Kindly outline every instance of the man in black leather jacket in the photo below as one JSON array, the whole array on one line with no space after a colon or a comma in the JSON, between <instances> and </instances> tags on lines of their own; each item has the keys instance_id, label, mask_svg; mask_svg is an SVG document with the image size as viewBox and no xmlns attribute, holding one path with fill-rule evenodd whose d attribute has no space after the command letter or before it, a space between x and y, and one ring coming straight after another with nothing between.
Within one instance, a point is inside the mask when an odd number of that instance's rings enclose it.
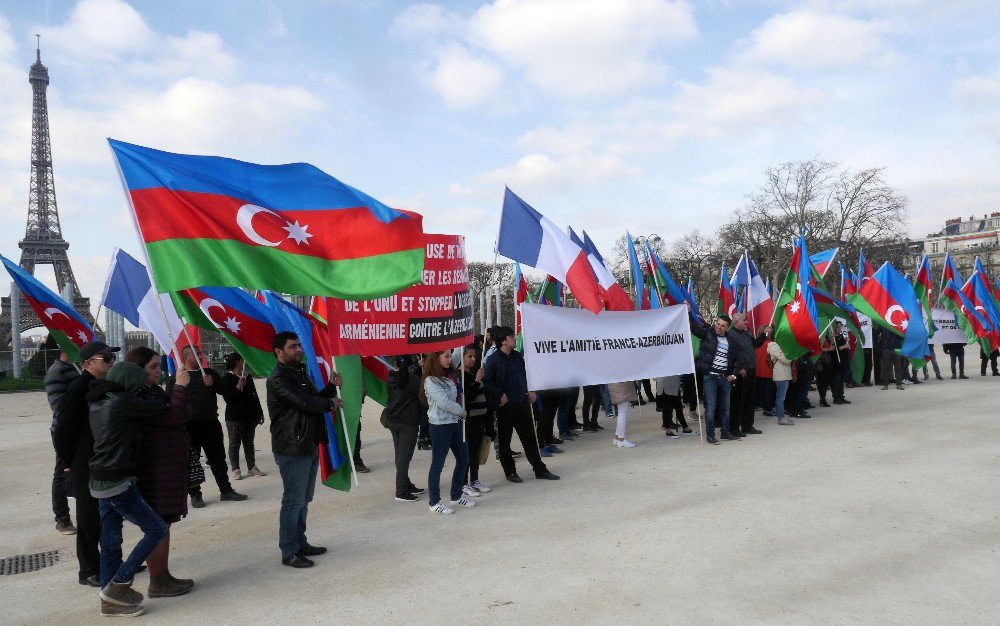
<instances>
[{"instance_id":1,"label":"man in black leather jacket","mask_svg":"<svg viewBox=\"0 0 1000 626\"><path fill-rule=\"evenodd\" d=\"M334 375L334 381L318 392L306 372L302 362L304 354L300 341L295 333L284 331L276 334L272 344L278 362L266 381L267 401L271 424L272 451L282 479L283 493L279 519L279 541L283 564L297 568L311 567L314 563L307 557L323 554L328 549L308 544L305 534L308 505L313 497L319 464L318 445L328 441L324 424L324 413L343 405L335 396L341 381L339 375Z\"/></svg>"}]
</instances>

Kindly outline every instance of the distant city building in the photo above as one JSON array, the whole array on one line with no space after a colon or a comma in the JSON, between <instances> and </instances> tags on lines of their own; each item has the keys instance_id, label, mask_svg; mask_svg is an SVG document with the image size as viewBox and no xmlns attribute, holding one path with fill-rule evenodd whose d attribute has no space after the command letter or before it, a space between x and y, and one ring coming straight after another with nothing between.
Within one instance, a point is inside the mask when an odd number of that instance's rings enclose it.
<instances>
[{"instance_id":1,"label":"distant city building","mask_svg":"<svg viewBox=\"0 0 1000 626\"><path fill-rule=\"evenodd\" d=\"M933 270L941 270L946 253L950 255L963 279L968 278L974 265L975 256L979 256L988 274L992 277L1000 265L1000 211L995 211L988 215L984 214L981 218L971 216L967 219L959 217L946 220L944 228L940 232L930 234L922 240L914 241L913 250L916 255L927 254Z\"/></svg>"}]
</instances>

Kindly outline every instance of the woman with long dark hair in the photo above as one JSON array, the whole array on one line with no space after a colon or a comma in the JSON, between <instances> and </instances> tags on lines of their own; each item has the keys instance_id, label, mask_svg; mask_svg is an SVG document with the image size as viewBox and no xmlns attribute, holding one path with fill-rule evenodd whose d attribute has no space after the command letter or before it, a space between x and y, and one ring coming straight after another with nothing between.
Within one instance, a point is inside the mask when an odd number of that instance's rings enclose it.
<instances>
[{"instance_id":1,"label":"woman with long dark hair","mask_svg":"<svg viewBox=\"0 0 1000 626\"><path fill-rule=\"evenodd\" d=\"M128 352L123 360L143 368L147 374L147 380L137 395L144 400L157 399L169 407L164 413L153 419L139 421L140 434L140 462L136 472L137 486L142 497L167 525L167 534L147 558L150 581L148 591L148 597L166 597L182 595L190 591L194 583L192 579L177 579L169 572L170 527L187 514L187 482L190 441L183 425L191 416L186 385L174 384L169 397L160 385L162 376L160 356L148 347L140 346Z\"/></svg>"},{"instance_id":2,"label":"woman with long dark hair","mask_svg":"<svg viewBox=\"0 0 1000 626\"><path fill-rule=\"evenodd\" d=\"M243 478L240 471L239 452L242 444L247 467L247 476L266 476L256 465L254 445L255 431L256 427L264 423L263 409L251 375L242 356L234 351L225 357L227 372L223 377L225 384L223 394L226 403L225 418L229 441L228 450L232 480L239 480Z\"/></svg>"},{"instance_id":3,"label":"woman with long dark hair","mask_svg":"<svg viewBox=\"0 0 1000 626\"><path fill-rule=\"evenodd\" d=\"M431 352L425 360L420 390L420 401L427 406L431 443L432 460L428 475L429 508L432 513L452 514L453 510L443 504L440 495L440 475L449 450L454 454L456 462L450 492L451 504L473 508L476 504L462 492L469 461L467 444L463 442L462 423L468 416L462 402L462 383L457 372L452 367L452 354L450 350L443 352Z\"/></svg>"},{"instance_id":4,"label":"woman with long dark hair","mask_svg":"<svg viewBox=\"0 0 1000 626\"><path fill-rule=\"evenodd\" d=\"M479 345L471 344L464 347L462 355L463 361L463 382L468 416L466 420L466 437L469 460L468 479L463 491L467 496L475 497L492 490L479 480L480 458L483 439L489 432L492 436L493 418L482 383L484 372L481 366Z\"/></svg>"},{"instance_id":5,"label":"woman with long dark hair","mask_svg":"<svg viewBox=\"0 0 1000 626\"><path fill-rule=\"evenodd\" d=\"M396 471L395 488L395 501L404 502L415 502L424 491L412 483L408 473L418 437L418 432L422 413L419 398L421 372L412 356L403 354L395 359L395 368L388 373L386 380L388 397L385 409L387 426L392 436Z\"/></svg>"}]
</instances>

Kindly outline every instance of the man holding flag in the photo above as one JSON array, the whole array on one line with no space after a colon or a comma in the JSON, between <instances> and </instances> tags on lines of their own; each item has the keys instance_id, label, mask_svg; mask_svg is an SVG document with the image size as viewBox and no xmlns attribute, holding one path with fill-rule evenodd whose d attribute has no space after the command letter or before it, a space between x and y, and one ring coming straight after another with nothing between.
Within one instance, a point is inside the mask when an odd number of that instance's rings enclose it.
<instances>
[{"instance_id":1,"label":"man holding flag","mask_svg":"<svg viewBox=\"0 0 1000 626\"><path fill-rule=\"evenodd\" d=\"M327 548L309 545L305 535L308 506L313 497L319 465L318 445L328 443L324 413L335 410L343 404L336 397L335 385L341 383L339 377L334 377L334 382L317 392L303 366L304 351L297 335L289 330L275 334L272 344L277 363L266 381L267 401L271 424L272 451L282 479L283 492L279 517L279 543L283 565L295 568L309 568L315 563L307 557L325 554Z\"/></svg>"}]
</instances>

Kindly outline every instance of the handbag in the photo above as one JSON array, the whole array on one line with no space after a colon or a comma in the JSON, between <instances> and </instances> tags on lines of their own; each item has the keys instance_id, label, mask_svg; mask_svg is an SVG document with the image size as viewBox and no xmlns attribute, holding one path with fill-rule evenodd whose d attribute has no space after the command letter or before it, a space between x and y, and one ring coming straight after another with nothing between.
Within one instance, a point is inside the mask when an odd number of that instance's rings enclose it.
<instances>
[{"instance_id":1,"label":"handbag","mask_svg":"<svg viewBox=\"0 0 1000 626\"><path fill-rule=\"evenodd\" d=\"M191 487L202 484L206 481L204 468L200 461L200 452L197 448L189 447L188 480L188 486Z\"/></svg>"}]
</instances>

